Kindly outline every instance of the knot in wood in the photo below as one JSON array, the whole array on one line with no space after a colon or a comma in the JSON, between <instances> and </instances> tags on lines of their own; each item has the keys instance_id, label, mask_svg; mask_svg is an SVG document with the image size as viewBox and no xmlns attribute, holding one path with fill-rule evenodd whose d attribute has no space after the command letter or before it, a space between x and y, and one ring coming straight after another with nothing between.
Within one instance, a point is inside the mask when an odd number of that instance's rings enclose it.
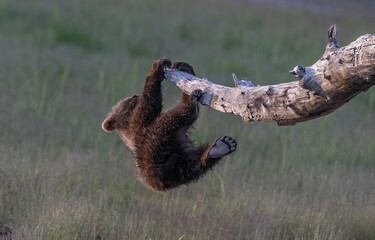
<instances>
[{"instance_id":1,"label":"knot in wood","mask_svg":"<svg viewBox=\"0 0 375 240\"><path fill-rule=\"evenodd\" d=\"M296 78L300 80L304 77L306 73L305 68L299 65L297 65L294 69L289 72L296 77Z\"/></svg>"}]
</instances>

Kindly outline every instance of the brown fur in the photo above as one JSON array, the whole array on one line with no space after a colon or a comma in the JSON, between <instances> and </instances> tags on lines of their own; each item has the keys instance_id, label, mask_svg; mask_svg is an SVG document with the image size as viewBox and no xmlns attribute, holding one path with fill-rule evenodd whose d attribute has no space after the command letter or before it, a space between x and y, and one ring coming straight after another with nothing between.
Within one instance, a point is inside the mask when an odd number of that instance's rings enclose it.
<instances>
[{"instance_id":1,"label":"brown fur","mask_svg":"<svg viewBox=\"0 0 375 240\"><path fill-rule=\"evenodd\" d=\"M197 90L190 96L183 93L181 102L175 107L161 114L162 106L161 83L164 78L164 68L171 68L171 62L167 59L160 59L154 63L152 68L147 76L143 91L139 96L135 95L122 100L113 107L112 111L104 121L101 127L106 131L117 130L124 143L131 149L135 156L137 169L140 179L148 186L155 190L160 191L176 187L182 184L186 184L196 180L210 169L219 161L221 157L234 151L236 143L229 137L225 137L233 142L232 148L227 144L230 150L226 153L219 156L212 157L209 153L219 139L209 146L195 146L189 135L188 130L198 117L199 106L198 105L198 100L202 91ZM187 63L180 62L174 64L173 68L190 73L195 75L193 68Z\"/></svg>"}]
</instances>

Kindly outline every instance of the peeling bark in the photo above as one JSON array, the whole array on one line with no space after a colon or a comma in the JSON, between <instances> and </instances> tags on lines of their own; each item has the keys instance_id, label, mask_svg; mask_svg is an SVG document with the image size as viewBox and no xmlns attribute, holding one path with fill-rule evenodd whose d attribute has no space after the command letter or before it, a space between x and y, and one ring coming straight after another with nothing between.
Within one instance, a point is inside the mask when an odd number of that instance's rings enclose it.
<instances>
[{"instance_id":1,"label":"peeling bark","mask_svg":"<svg viewBox=\"0 0 375 240\"><path fill-rule=\"evenodd\" d=\"M290 73L297 77L298 81L266 86L255 86L248 80L238 80L233 73L235 87L228 87L215 84L205 79L201 79L186 73L167 69L165 71L165 77L173 82L183 91L190 94L196 89L200 89L204 92L200 101L203 105L207 105L216 110L241 116L244 122L259 121L275 121L280 125L293 125L299 122L307 121L333 112L358 94L366 90L375 84L375 36L369 34L361 36L355 41L344 47L339 48L337 41L337 28L335 24L328 30L328 42L323 56L314 64L308 67L296 66Z\"/></svg>"}]
</instances>

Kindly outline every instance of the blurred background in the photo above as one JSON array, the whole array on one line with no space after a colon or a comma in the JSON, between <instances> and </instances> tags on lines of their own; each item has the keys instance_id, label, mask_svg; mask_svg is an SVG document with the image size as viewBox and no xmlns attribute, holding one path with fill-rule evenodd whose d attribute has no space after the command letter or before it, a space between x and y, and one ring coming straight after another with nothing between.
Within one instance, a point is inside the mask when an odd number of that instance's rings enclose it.
<instances>
[{"instance_id":1,"label":"blurred background","mask_svg":"<svg viewBox=\"0 0 375 240\"><path fill-rule=\"evenodd\" d=\"M238 150L224 159L213 171L196 183L163 193L154 193L137 180L135 164L131 153L116 134L102 132L101 123L114 104L121 99L141 91L146 76L153 62L163 56L175 61L186 61L193 65L198 76L228 86L233 86L231 74L251 80L254 84L267 85L296 80L287 72L297 65L310 66L323 55L329 26L337 23L339 45L343 47L366 33L374 33L375 3L371 1L283 0L234 0L149 1L129 0L88 1L78 0L53 1L49 0L0 0L0 239L199 239L375 239L375 88L361 94L332 114L291 127L280 127L273 123L245 123L237 116L224 114L203 106L192 134L197 143L211 142L221 135L230 135L238 141ZM177 105L182 92L166 79L163 83L164 109Z\"/></svg>"}]
</instances>

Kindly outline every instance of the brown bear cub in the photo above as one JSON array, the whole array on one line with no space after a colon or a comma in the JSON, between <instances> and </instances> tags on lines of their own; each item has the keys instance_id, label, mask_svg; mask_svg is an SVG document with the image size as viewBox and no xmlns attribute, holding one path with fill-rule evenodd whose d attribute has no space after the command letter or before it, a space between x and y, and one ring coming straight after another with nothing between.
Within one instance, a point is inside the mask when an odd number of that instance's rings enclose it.
<instances>
[{"instance_id":1,"label":"brown bear cub","mask_svg":"<svg viewBox=\"0 0 375 240\"><path fill-rule=\"evenodd\" d=\"M199 108L198 102L201 95L201 90L195 90L192 95L182 94L182 101L177 106L162 114L162 104L161 83L164 78L164 68L171 68L171 63L169 59L160 59L153 64L151 71L147 76L143 91L140 95L134 95L118 102L101 125L106 132L116 130L124 142L132 151L135 157L139 178L148 186L157 191L162 191L195 181L213 167L222 157L235 151L237 143L231 137L223 136L214 141L210 146L195 146L187 131L197 119ZM172 67L174 69L195 75L193 68L189 64L182 62L177 62Z\"/></svg>"}]
</instances>

